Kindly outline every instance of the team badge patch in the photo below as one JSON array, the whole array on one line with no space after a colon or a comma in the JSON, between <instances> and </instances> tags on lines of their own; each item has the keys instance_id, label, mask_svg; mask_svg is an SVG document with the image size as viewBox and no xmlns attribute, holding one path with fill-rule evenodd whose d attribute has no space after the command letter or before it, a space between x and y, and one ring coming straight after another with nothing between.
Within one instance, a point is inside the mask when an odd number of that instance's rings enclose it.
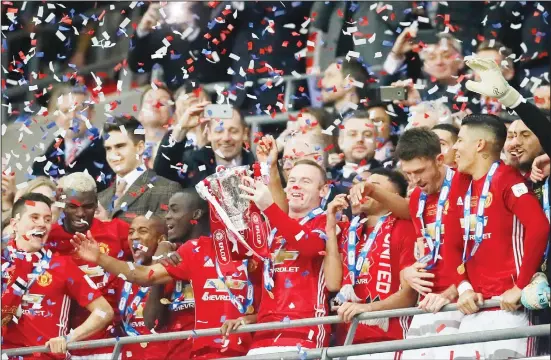
<instances>
[{"instance_id":1,"label":"team badge patch","mask_svg":"<svg viewBox=\"0 0 551 360\"><path fill-rule=\"evenodd\" d=\"M514 185L513 185L511 189L512 189L513 193L516 197L519 197L523 195L528 193L528 189L525 183L519 183Z\"/></svg>"},{"instance_id":2,"label":"team badge patch","mask_svg":"<svg viewBox=\"0 0 551 360\"><path fill-rule=\"evenodd\" d=\"M48 272L46 271L37 278L37 282L39 286L45 287L50 285L52 281L52 275Z\"/></svg>"}]
</instances>

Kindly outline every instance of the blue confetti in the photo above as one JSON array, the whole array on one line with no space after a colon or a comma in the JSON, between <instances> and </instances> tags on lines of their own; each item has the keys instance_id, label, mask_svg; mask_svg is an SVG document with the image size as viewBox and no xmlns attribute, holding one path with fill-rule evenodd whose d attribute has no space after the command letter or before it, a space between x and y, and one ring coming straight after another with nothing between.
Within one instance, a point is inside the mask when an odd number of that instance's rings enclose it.
<instances>
[{"instance_id":1,"label":"blue confetti","mask_svg":"<svg viewBox=\"0 0 551 360\"><path fill-rule=\"evenodd\" d=\"M226 319L226 317L224 314L222 317L221 315L220 322L221 323L225 323Z\"/></svg>"}]
</instances>

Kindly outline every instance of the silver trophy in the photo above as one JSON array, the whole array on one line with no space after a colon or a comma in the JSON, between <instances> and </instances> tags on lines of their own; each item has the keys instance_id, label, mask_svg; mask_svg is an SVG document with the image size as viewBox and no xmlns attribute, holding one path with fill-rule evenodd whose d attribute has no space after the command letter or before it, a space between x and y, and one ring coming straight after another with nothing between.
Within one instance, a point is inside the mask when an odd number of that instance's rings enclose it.
<instances>
[{"instance_id":1,"label":"silver trophy","mask_svg":"<svg viewBox=\"0 0 551 360\"><path fill-rule=\"evenodd\" d=\"M251 173L248 166L241 166L222 170L208 177L196 186L199 195L213 205L223 222L224 218L217 206L212 202L215 199L225 214L226 214L234 228L238 231L245 231L248 227L248 221L250 201L242 198L238 195L245 193L239 187L242 181L241 179Z\"/></svg>"}]
</instances>

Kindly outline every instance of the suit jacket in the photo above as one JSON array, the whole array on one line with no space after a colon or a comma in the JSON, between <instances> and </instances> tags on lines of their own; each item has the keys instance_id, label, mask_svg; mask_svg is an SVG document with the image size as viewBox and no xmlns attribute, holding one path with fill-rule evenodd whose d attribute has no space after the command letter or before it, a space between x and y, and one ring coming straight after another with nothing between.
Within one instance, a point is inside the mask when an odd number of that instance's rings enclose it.
<instances>
[{"instance_id":1,"label":"suit jacket","mask_svg":"<svg viewBox=\"0 0 551 360\"><path fill-rule=\"evenodd\" d=\"M106 154L102 138L97 137L75 158L74 166L70 167L65 164L65 143L63 137L57 137L49 146L43 155L47 158L43 161L34 161L32 168L32 174L36 176L49 176L58 179L65 175L76 172L83 172L86 170L96 181L97 188L98 192L107 188L114 174L106 160ZM48 162L52 163L47 172L45 168Z\"/></svg>"},{"instance_id":2,"label":"suit jacket","mask_svg":"<svg viewBox=\"0 0 551 360\"><path fill-rule=\"evenodd\" d=\"M200 149L196 150L191 146L186 146L186 140L169 146L169 141L172 131L169 131L162 140L154 164L154 170L160 175L168 179L179 182L182 187L187 188L194 187L198 182L215 173L217 167L214 152L210 146L210 144ZM242 154L243 165L252 165L255 161L254 155L250 152L248 152L243 149ZM187 167L185 173L181 173L178 168L182 168L182 164Z\"/></svg>"},{"instance_id":3,"label":"suit jacket","mask_svg":"<svg viewBox=\"0 0 551 360\"><path fill-rule=\"evenodd\" d=\"M173 194L182 190L181 186L177 183L157 175L153 170L145 170L129 188L117 204L119 205L113 208L113 198L115 194L115 182L112 183L110 187L98 194L98 198L101 205L109 212L111 219L118 218L129 223L137 216L141 215L145 215L150 211L155 215L164 216L168 208L168 203L169 199ZM120 206L126 204L122 209Z\"/></svg>"}]
</instances>

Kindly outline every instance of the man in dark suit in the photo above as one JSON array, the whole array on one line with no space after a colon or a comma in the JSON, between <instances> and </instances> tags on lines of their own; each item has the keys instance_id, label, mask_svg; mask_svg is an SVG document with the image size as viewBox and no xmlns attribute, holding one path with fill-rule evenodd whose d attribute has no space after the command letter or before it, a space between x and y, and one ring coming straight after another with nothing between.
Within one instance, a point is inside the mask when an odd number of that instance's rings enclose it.
<instances>
[{"instance_id":1,"label":"man in dark suit","mask_svg":"<svg viewBox=\"0 0 551 360\"><path fill-rule=\"evenodd\" d=\"M242 116L237 110L233 108L233 115L231 119L210 119L207 131L208 144L199 150L195 150L192 143L186 139L187 133L198 126L203 115L204 108L208 102L203 102L190 106L178 120L173 130L166 134L160 145L153 169L159 174L173 181L177 181L185 188L194 187L199 181L216 172L216 167L222 165L228 167L254 164L255 160L253 154L244 148L244 144L248 139L249 130Z\"/></svg>"},{"instance_id":2,"label":"man in dark suit","mask_svg":"<svg viewBox=\"0 0 551 360\"><path fill-rule=\"evenodd\" d=\"M32 174L36 176L50 176L57 179L67 174L87 171L95 180L99 191L105 189L114 173L107 163L103 141L99 134L99 130L90 124L90 120L94 118L94 105L89 99L89 94L85 87L72 87L68 85L62 85L51 95L49 111L54 113L55 123L61 132L48 147L42 157L33 163Z\"/></svg>"},{"instance_id":3,"label":"man in dark suit","mask_svg":"<svg viewBox=\"0 0 551 360\"><path fill-rule=\"evenodd\" d=\"M108 212L111 218L118 218L130 223L134 217L141 215L157 215L162 216L166 213L169 199L173 194L181 190L179 184L156 174L154 170L147 170L143 162L143 154L145 150L145 137L142 126L135 118L131 117L118 117L112 122L105 123L104 128L105 146L108 163L115 172L116 176L115 180L110 187L100 193L98 197L100 203Z\"/></svg>"}]
</instances>

